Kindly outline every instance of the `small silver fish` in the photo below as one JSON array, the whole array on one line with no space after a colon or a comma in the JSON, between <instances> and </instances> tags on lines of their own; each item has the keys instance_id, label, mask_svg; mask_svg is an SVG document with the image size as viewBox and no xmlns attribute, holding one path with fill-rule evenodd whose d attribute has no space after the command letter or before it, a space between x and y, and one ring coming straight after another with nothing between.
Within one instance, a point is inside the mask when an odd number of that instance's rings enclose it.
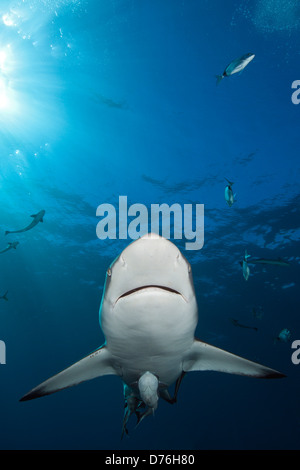
<instances>
[{"instance_id":1,"label":"small silver fish","mask_svg":"<svg viewBox=\"0 0 300 470\"><path fill-rule=\"evenodd\" d=\"M247 281L250 275L250 268L249 268L247 260L252 255L248 255L246 249L245 254L242 264L243 274L243 275L246 281Z\"/></svg>"},{"instance_id":2,"label":"small silver fish","mask_svg":"<svg viewBox=\"0 0 300 470\"><path fill-rule=\"evenodd\" d=\"M225 69L225 70L222 75L218 75L216 76L217 80L217 85L226 77L228 77L236 73L240 72L254 59L255 55L252 53L248 53L237 59L236 59L229 64Z\"/></svg>"},{"instance_id":3,"label":"small silver fish","mask_svg":"<svg viewBox=\"0 0 300 470\"><path fill-rule=\"evenodd\" d=\"M236 194L233 193L232 187L234 183L229 181L227 178L225 178L228 183L228 184L225 189L225 198L226 202L230 208L234 203L235 201Z\"/></svg>"},{"instance_id":4,"label":"small silver fish","mask_svg":"<svg viewBox=\"0 0 300 470\"><path fill-rule=\"evenodd\" d=\"M275 340L287 343L288 342L291 340L291 332L286 328L282 330L281 331L275 339Z\"/></svg>"}]
</instances>

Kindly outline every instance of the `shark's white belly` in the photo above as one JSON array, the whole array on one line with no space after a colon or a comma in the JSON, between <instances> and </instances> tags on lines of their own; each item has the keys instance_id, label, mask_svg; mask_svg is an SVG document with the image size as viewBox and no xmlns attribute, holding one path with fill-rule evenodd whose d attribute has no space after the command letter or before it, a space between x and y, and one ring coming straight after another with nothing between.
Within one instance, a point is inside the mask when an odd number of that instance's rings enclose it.
<instances>
[{"instance_id":1,"label":"shark's white belly","mask_svg":"<svg viewBox=\"0 0 300 470\"><path fill-rule=\"evenodd\" d=\"M142 373L148 371L158 376L160 382L170 386L180 375L182 371L182 359L185 352L192 346L197 320L197 305L194 296L189 302L180 295L154 288L147 288L118 301L115 306L110 305L104 301L101 312L101 326L105 335L107 348L114 357L124 381L129 385L138 380Z\"/></svg>"}]
</instances>

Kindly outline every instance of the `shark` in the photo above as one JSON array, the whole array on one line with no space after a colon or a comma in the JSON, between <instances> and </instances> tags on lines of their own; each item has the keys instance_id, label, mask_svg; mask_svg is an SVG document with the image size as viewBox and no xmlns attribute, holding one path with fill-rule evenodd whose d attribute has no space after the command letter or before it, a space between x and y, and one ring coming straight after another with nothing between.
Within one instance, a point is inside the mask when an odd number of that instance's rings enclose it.
<instances>
[{"instance_id":1,"label":"shark","mask_svg":"<svg viewBox=\"0 0 300 470\"><path fill-rule=\"evenodd\" d=\"M109 375L118 375L124 384L125 406L122 434L127 434L126 424L130 416L136 414L139 424L146 416L153 415L161 398L172 404L176 402L180 384L186 373L200 371L215 371L252 377L274 379L286 376L279 371L236 355L207 343L195 337L195 332L198 322L198 309L193 280L191 265L173 242L155 233L149 233L130 243L107 269L103 294L99 311L100 323L105 339L104 344L75 363L41 383L23 396L19 401L27 401L51 394L94 378ZM170 389L175 383L175 394L171 396Z\"/></svg>"},{"instance_id":2,"label":"shark","mask_svg":"<svg viewBox=\"0 0 300 470\"><path fill-rule=\"evenodd\" d=\"M0 300L3 300L8 301L7 294L8 294L8 290L3 294L5 295L0 296Z\"/></svg>"},{"instance_id":3,"label":"shark","mask_svg":"<svg viewBox=\"0 0 300 470\"><path fill-rule=\"evenodd\" d=\"M253 327L245 325L239 322L238 320L234 319L230 319L230 320L233 324L235 326L247 329L253 329L254 331L258 331L258 328L257 327Z\"/></svg>"},{"instance_id":4,"label":"shark","mask_svg":"<svg viewBox=\"0 0 300 470\"><path fill-rule=\"evenodd\" d=\"M31 215L31 216L33 219L33 221L26 227L22 229L13 231L8 231L10 230L5 231L5 235L12 233L18 233L25 232L32 229L33 228L40 222L43 222L43 218L45 214L45 210L41 210L36 214Z\"/></svg>"},{"instance_id":5,"label":"shark","mask_svg":"<svg viewBox=\"0 0 300 470\"><path fill-rule=\"evenodd\" d=\"M12 249L16 249L16 248L19 243L20 242L9 242L6 248L1 251L0 250L0 254L4 253Z\"/></svg>"},{"instance_id":6,"label":"shark","mask_svg":"<svg viewBox=\"0 0 300 470\"><path fill-rule=\"evenodd\" d=\"M286 267L290 266L290 263L280 258L276 259L257 258L252 258L250 262L254 264L276 265Z\"/></svg>"}]
</instances>

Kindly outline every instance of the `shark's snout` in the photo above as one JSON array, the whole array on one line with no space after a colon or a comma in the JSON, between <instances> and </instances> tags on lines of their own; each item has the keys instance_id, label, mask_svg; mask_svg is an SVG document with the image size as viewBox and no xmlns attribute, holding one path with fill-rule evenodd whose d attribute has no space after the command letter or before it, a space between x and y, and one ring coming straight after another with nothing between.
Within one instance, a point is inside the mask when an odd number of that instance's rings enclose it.
<instances>
[{"instance_id":1,"label":"shark's snout","mask_svg":"<svg viewBox=\"0 0 300 470\"><path fill-rule=\"evenodd\" d=\"M156 296L171 294L180 296L183 300L187 302L191 295L193 289L191 281L191 269L189 264L176 246L171 242L165 238L153 233L145 235L132 243L127 247L109 269L107 273L108 279L106 289L106 294L110 304L114 307L122 301L126 301L130 299L134 296L140 296L151 292Z\"/></svg>"}]
</instances>

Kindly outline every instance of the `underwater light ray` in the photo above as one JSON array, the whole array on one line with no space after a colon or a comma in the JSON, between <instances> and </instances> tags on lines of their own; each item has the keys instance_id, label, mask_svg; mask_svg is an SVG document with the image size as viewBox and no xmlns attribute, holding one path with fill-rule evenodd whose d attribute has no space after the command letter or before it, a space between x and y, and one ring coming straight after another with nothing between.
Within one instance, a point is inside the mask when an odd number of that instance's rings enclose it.
<instances>
[{"instance_id":1,"label":"underwater light ray","mask_svg":"<svg viewBox=\"0 0 300 470\"><path fill-rule=\"evenodd\" d=\"M0 20L3 24L0 39L0 131L2 135L2 148L4 140L18 146L31 144L38 148L41 143L59 137L66 124L64 100L60 98L64 88L62 81L58 62L53 56L50 44L55 10L47 8L39 8L41 4L45 7L49 2L16 1L12 6L7 2L2 4L0 8ZM11 145L7 153L13 149ZM57 2L63 4L66 2Z\"/></svg>"},{"instance_id":2,"label":"underwater light ray","mask_svg":"<svg viewBox=\"0 0 300 470\"><path fill-rule=\"evenodd\" d=\"M45 140L58 135L64 127L64 109L60 95L63 89L53 61L47 62L35 51L33 47L16 40L15 44L10 44L0 49L0 117L1 133L11 136L11 140L26 142L35 142L37 138Z\"/></svg>"}]
</instances>

